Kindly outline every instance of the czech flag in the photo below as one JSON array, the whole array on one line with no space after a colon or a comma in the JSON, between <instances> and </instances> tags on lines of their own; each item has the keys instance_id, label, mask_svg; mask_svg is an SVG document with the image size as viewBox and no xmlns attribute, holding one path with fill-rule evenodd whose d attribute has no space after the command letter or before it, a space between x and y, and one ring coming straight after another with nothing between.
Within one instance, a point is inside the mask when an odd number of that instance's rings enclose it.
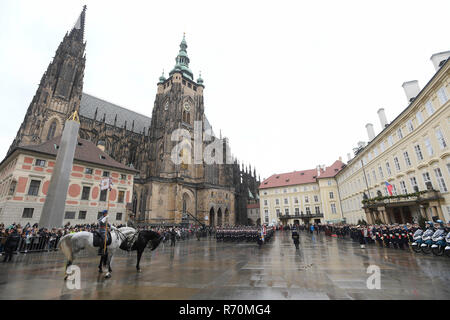
<instances>
[{"instance_id":1,"label":"czech flag","mask_svg":"<svg viewBox=\"0 0 450 320\"><path fill-rule=\"evenodd\" d=\"M393 186L386 181L385 180L385 184L388 191L391 197L393 194L392 189L393 191Z\"/></svg>"}]
</instances>

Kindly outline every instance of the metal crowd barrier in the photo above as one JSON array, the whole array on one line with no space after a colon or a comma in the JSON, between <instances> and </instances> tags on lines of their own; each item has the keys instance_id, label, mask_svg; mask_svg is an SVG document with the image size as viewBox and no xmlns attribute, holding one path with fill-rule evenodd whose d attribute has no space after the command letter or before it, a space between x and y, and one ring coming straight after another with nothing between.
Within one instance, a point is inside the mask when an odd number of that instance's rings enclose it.
<instances>
[{"instance_id":1,"label":"metal crowd barrier","mask_svg":"<svg viewBox=\"0 0 450 320\"><path fill-rule=\"evenodd\" d=\"M13 252L18 253L44 252L47 251L56 251L58 242L61 237L50 237L34 236L32 237L21 237L17 246ZM5 251L5 247L6 237L0 237L0 253L3 253Z\"/></svg>"}]
</instances>

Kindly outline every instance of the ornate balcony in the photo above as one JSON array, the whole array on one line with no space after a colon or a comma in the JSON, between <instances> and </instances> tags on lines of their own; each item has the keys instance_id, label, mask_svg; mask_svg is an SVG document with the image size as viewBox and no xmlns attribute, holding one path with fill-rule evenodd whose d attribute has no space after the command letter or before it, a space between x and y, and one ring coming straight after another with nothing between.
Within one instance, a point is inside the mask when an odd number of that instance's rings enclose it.
<instances>
[{"instance_id":1,"label":"ornate balcony","mask_svg":"<svg viewBox=\"0 0 450 320\"><path fill-rule=\"evenodd\" d=\"M412 205L418 205L441 199L443 199L439 191L433 190L426 190L408 194L395 195L391 196L377 197L369 199L362 200L363 208L371 208L384 207L391 206L389 207Z\"/></svg>"},{"instance_id":2,"label":"ornate balcony","mask_svg":"<svg viewBox=\"0 0 450 320\"><path fill-rule=\"evenodd\" d=\"M323 213L315 214L305 214L287 215L279 215L279 217L277 217L281 220L294 219L303 219L318 218L322 218L324 217Z\"/></svg>"}]
</instances>

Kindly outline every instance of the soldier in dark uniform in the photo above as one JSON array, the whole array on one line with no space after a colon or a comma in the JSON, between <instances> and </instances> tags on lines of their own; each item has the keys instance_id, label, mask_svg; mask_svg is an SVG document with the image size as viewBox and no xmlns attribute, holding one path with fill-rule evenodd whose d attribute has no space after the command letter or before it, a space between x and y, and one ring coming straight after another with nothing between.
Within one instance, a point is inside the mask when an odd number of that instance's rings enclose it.
<instances>
[{"instance_id":1,"label":"soldier in dark uniform","mask_svg":"<svg viewBox=\"0 0 450 320\"><path fill-rule=\"evenodd\" d=\"M107 232L110 228L110 224L106 221L108 221L108 213L107 209L102 211L103 216L98 220L99 232L101 239L101 244L99 248L98 255L102 255L106 253L106 249L104 245L106 237L107 237Z\"/></svg>"},{"instance_id":2,"label":"soldier in dark uniform","mask_svg":"<svg viewBox=\"0 0 450 320\"><path fill-rule=\"evenodd\" d=\"M292 231L292 237L294 244L296 248L297 251L299 248L299 235L297 230L295 226Z\"/></svg>"}]
</instances>

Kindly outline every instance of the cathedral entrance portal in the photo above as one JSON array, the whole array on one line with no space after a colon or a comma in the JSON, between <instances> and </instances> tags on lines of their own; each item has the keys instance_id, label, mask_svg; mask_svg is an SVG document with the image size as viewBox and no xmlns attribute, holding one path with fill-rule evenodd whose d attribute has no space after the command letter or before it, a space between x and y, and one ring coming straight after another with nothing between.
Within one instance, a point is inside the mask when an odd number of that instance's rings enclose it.
<instances>
[{"instance_id":1,"label":"cathedral entrance portal","mask_svg":"<svg viewBox=\"0 0 450 320\"><path fill-rule=\"evenodd\" d=\"M209 222L210 220L209 225L211 226L215 226L215 217L214 208L212 208L210 209L209 218Z\"/></svg>"}]
</instances>

